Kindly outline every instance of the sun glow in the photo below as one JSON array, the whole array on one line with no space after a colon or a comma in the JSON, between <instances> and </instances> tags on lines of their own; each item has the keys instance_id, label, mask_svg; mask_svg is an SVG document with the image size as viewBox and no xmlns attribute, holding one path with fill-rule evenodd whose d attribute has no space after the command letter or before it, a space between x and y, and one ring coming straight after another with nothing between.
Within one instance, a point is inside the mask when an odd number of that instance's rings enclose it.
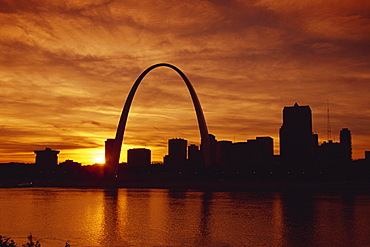
<instances>
[{"instance_id":1,"label":"sun glow","mask_svg":"<svg viewBox=\"0 0 370 247\"><path fill-rule=\"evenodd\" d=\"M75 154L73 158L77 161L82 163L84 165L103 164L105 163L105 151L104 147L99 148L87 149L79 150L79 152Z\"/></svg>"},{"instance_id":2,"label":"sun glow","mask_svg":"<svg viewBox=\"0 0 370 247\"><path fill-rule=\"evenodd\" d=\"M98 164L104 164L105 162L105 157L104 153L102 154L96 154L98 155L94 156L93 161Z\"/></svg>"}]
</instances>

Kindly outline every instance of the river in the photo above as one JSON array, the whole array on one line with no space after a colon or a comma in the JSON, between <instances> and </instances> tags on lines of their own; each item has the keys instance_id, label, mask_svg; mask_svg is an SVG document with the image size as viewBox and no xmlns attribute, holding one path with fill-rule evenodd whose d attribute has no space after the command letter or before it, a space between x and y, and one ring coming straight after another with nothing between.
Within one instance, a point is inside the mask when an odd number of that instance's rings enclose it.
<instances>
[{"instance_id":1,"label":"river","mask_svg":"<svg viewBox=\"0 0 370 247\"><path fill-rule=\"evenodd\" d=\"M34 239L40 241L42 247L64 247L66 242L73 246L102 246L106 247L123 246L252 246L370 246L370 195L345 194L242 192L203 192L188 190L148 189L82 189L60 188L2 188L0 192L0 207L1 211L0 234L15 240L19 246L27 242L27 237L31 232Z\"/></svg>"}]
</instances>

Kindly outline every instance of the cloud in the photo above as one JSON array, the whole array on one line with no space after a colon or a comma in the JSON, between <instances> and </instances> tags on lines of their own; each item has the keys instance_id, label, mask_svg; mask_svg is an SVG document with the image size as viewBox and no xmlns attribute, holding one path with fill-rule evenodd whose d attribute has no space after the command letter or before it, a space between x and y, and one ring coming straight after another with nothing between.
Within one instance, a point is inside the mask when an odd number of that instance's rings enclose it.
<instances>
[{"instance_id":1,"label":"cloud","mask_svg":"<svg viewBox=\"0 0 370 247\"><path fill-rule=\"evenodd\" d=\"M315 128L322 141L326 138L326 100L332 105L333 131L347 126L354 133L353 141L355 156L361 157L364 150L370 147L365 141L369 119L362 116L367 114L370 73L369 55L370 4L366 0L322 1L284 1L261 0L231 1L155 1L111 1L107 0L85 1L2 1L0 4L0 81L1 85L0 102L3 107L0 124L6 132L7 144L0 147L8 153L18 149L34 150L33 145L56 144L68 149L75 160L88 160L80 154L85 150L102 149L106 138L113 138L124 101L133 83L143 70L156 63L167 62L176 65L188 76L198 94L211 132L221 139L250 139L256 136L271 135L277 142L282 108L296 103L311 106ZM180 77L168 68L158 68L147 75L138 89L131 110L126 139L132 146L146 144L153 149L157 159L165 153L166 138L183 137L195 143L200 140L196 120L189 94Z\"/></svg>"}]
</instances>

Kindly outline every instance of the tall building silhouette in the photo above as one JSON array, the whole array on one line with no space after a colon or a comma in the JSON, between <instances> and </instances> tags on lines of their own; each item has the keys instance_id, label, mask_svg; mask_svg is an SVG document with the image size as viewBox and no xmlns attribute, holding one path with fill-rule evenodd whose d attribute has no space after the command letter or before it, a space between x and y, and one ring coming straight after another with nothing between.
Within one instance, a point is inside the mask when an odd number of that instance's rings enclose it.
<instances>
[{"instance_id":1,"label":"tall building silhouette","mask_svg":"<svg viewBox=\"0 0 370 247\"><path fill-rule=\"evenodd\" d=\"M331 141L330 139L328 142L324 142L320 145L318 154L318 160L319 164L318 168L322 171L326 173L333 174L341 172L343 167L343 157L344 157L341 143Z\"/></svg>"},{"instance_id":2,"label":"tall building silhouette","mask_svg":"<svg viewBox=\"0 0 370 247\"><path fill-rule=\"evenodd\" d=\"M105 159L104 172L105 176L111 175L115 175L118 169L118 164L114 164L116 163L112 162L113 157L113 150L115 142L115 139L107 139L105 142Z\"/></svg>"},{"instance_id":3,"label":"tall building silhouette","mask_svg":"<svg viewBox=\"0 0 370 247\"><path fill-rule=\"evenodd\" d=\"M272 138L268 136L264 137L256 137L256 141L257 147L256 152L255 152L258 158L257 157L257 162L260 167L261 165L263 169L264 168L268 167L272 164L274 155L273 140L273 138Z\"/></svg>"},{"instance_id":4,"label":"tall building silhouette","mask_svg":"<svg viewBox=\"0 0 370 247\"><path fill-rule=\"evenodd\" d=\"M352 160L352 150L351 137L351 133L349 129L347 128L343 128L340 132L340 143L342 148L343 156L344 160L345 158L345 162L353 161Z\"/></svg>"},{"instance_id":5,"label":"tall building silhouette","mask_svg":"<svg viewBox=\"0 0 370 247\"><path fill-rule=\"evenodd\" d=\"M176 166L182 166L186 165L187 155L187 140L185 140L180 138L176 138L174 139L170 139L168 142L168 155L166 156L164 161L165 165Z\"/></svg>"},{"instance_id":6,"label":"tall building silhouette","mask_svg":"<svg viewBox=\"0 0 370 247\"><path fill-rule=\"evenodd\" d=\"M209 137L210 147L211 164L214 165L215 165L216 161L216 151L217 141L215 135L211 134L208 134Z\"/></svg>"},{"instance_id":7,"label":"tall building silhouette","mask_svg":"<svg viewBox=\"0 0 370 247\"><path fill-rule=\"evenodd\" d=\"M200 151L198 146L194 144L192 144L188 146L188 162L190 166L195 167L200 167L202 163L202 158L201 151Z\"/></svg>"},{"instance_id":8,"label":"tall building silhouette","mask_svg":"<svg viewBox=\"0 0 370 247\"><path fill-rule=\"evenodd\" d=\"M365 151L364 153L365 157L365 161L368 163L370 163L370 151Z\"/></svg>"},{"instance_id":9,"label":"tall building silhouette","mask_svg":"<svg viewBox=\"0 0 370 247\"><path fill-rule=\"evenodd\" d=\"M239 170L243 170L247 168L248 156L249 152L248 150L249 144L246 142L238 142L236 143L232 143L231 150L230 166L234 169Z\"/></svg>"},{"instance_id":10,"label":"tall building silhouette","mask_svg":"<svg viewBox=\"0 0 370 247\"><path fill-rule=\"evenodd\" d=\"M306 169L308 165L312 164L313 154L313 144L312 121L312 115L311 110L309 106L299 106L296 102L293 107L284 107L283 112L283 123L280 129L280 151L281 159L284 165L289 169Z\"/></svg>"},{"instance_id":11,"label":"tall building silhouette","mask_svg":"<svg viewBox=\"0 0 370 247\"><path fill-rule=\"evenodd\" d=\"M218 141L216 147L216 163L217 165L226 166L230 165L231 159L232 146L232 142L230 141Z\"/></svg>"},{"instance_id":12,"label":"tall building silhouette","mask_svg":"<svg viewBox=\"0 0 370 247\"><path fill-rule=\"evenodd\" d=\"M136 148L134 149L129 149L127 152L127 160L128 166L133 167L140 167L149 166L151 163L151 150L144 148Z\"/></svg>"},{"instance_id":13,"label":"tall building silhouette","mask_svg":"<svg viewBox=\"0 0 370 247\"><path fill-rule=\"evenodd\" d=\"M230 151L230 164L232 168L240 170L247 170L256 171L266 169L272 166L273 158L273 139L270 137L256 137L256 139L250 139L246 142L242 142L232 143Z\"/></svg>"},{"instance_id":14,"label":"tall building silhouette","mask_svg":"<svg viewBox=\"0 0 370 247\"><path fill-rule=\"evenodd\" d=\"M53 150L49 148L45 148L45 150L35 150L34 152L36 155L35 161L36 165L40 167L41 168L52 168L53 166L57 166L58 162L58 157L57 155L61 152L59 151Z\"/></svg>"},{"instance_id":15,"label":"tall building silhouette","mask_svg":"<svg viewBox=\"0 0 370 247\"><path fill-rule=\"evenodd\" d=\"M340 135L340 142L333 142L333 140L328 140L328 142L324 141L316 150L314 154L315 160L316 169L326 174L330 174L332 176L342 175L348 172L349 165L351 161L351 135L349 130L346 128L341 130Z\"/></svg>"}]
</instances>

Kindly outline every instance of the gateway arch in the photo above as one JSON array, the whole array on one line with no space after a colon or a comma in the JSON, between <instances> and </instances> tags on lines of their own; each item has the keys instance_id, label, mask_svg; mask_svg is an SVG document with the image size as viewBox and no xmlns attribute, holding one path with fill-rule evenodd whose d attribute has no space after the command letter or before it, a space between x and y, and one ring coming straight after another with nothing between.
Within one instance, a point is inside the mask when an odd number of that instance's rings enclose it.
<instances>
[{"instance_id":1,"label":"gateway arch","mask_svg":"<svg viewBox=\"0 0 370 247\"><path fill-rule=\"evenodd\" d=\"M152 70L158 67L167 67L172 69L176 71L181 77L185 83L189 91L195 110L198 122L201 139L202 150L204 159L204 166L210 166L211 164L210 142L206 123L200 102L194 89L192 85L189 80L182 71L173 65L166 63L160 63L151 66L148 68L137 78L128 95L123 109L117 129L115 139L107 139L105 146L105 153L106 165L105 171L106 175L113 175L117 173L120 156L121 149L126 125L130 108L135 94L138 87L145 76Z\"/></svg>"}]
</instances>

